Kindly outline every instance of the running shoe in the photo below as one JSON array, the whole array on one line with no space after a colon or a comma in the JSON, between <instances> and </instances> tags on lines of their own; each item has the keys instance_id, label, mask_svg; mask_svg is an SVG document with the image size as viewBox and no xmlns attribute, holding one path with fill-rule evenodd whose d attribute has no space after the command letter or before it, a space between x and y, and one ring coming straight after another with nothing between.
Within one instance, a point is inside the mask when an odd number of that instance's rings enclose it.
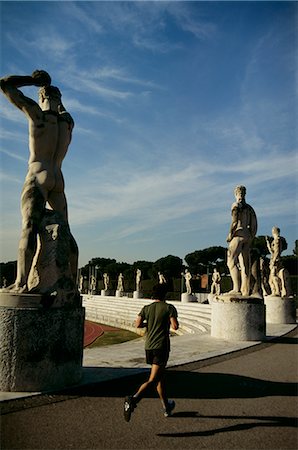
<instances>
[{"instance_id":1,"label":"running shoe","mask_svg":"<svg viewBox=\"0 0 298 450\"><path fill-rule=\"evenodd\" d=\"M134 410L136 406L136 404L132 396L128 396L125 398L124 405L124 418L126 422L129 422L131 417L131 415Z\"/></svg>"},{"instance_id":2,"label":"running shoe","mask_svg":"<svg viewBox=\"0 0 298 450\"><path fill-rule=\"evenodd\" d=\"M175 405L175 401L173 400L169 400L167 406L164 410L164 416L166 417L170 417L172 414L173 409L174 411Z\"/></svg>"}]
</instances>

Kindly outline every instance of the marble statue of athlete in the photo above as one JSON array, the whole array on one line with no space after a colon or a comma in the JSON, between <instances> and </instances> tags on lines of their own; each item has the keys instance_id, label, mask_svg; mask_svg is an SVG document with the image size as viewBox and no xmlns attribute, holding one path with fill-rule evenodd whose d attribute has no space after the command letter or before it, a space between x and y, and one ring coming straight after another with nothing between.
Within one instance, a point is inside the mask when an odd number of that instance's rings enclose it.
<instances>
[{"instance_id":1,"label":"marble statue of athlete","mask_svg":"<svg viewBox=\"0 0 298 450\"><path fill-rule=\"evenodd\" d=\"M18 252L17 277L14 285L10 286L10 290L21 293L29 291L27 282L33 259L37 246L38 227L47 203L52 210L59 212L68 225L67 203L64 190L64 181L61 166L71 141L74 122L71 116L65 109L61 100L61 93L58 88L51 85L51 77L47 72L40 70L35 70L31 76L24 76L12 75L0 79L0 86L3 93L11 103L21 110L27 117L29 124L29 146L30 154L28 164L28 171L24 184L21 197L22 229ZM78 249L75 241L72 236L70 264L72 275L75 282L77 274L77 265ZM24 95L20 89L25 86L39 86L39 104Z\"/></svg>"}]
</instances>

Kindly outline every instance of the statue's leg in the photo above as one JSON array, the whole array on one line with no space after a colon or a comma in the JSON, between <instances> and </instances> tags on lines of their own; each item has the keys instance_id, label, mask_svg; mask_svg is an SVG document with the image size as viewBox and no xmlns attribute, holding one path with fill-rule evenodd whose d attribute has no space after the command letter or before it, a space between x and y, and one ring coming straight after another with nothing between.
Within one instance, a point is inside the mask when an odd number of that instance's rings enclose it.
<instances>
[{"instance_id":1,"label":"statue's leg","mask_svg":"<svg viewBox=\"0 0 298 450\"><path fill-rule=\"evenodd\" d=\"M240 293L240 276L239 269L237 265L240 252L241 244L240 240L238 237L234 237L230 243L228 251L227 263L230 273L233 285L233 289L232 289L231 293Z\"/></svg>"},{"instance_id":2,"label":"statue's leg","mask_svg":"<svg viewBox=\"0 0 298 450\"><path fill-rule=\"evenodd\" d=\"M248 296L250 292L250 252L249 243L247 242L242 242L242 250L239 256L239 260L241 271L241 291L242 295Z\"/></svg>"},{"instance_id":3,"label":"statue's leg","mask_svg":"<svg viewBox=\"0 0 298 450\"><path fill-rule=\"evenodd\" d=\"M27 282L33 259L37 246L37 239L39 223L40 223L45 206L45 198L41 190L37 185L35 177L26 180L23 189L21 199L22 225L21 237L19 243L17 267L17 275L14 287L11 288L20 292L26 292L28 289Z\"/></svg>"},{"instance_id":4,"label":"statue's leg","mask_svg":"<svg viewBox=\"0 0 298 450\"><path fill-rule=\"evenodd\" d=\"M289 274L287 270L283 268L279 271L278 276L278 277L281 283L281 296L283 297L287 297L291 295L290 282L289 278Z\"/></svg>"}]
</instances>

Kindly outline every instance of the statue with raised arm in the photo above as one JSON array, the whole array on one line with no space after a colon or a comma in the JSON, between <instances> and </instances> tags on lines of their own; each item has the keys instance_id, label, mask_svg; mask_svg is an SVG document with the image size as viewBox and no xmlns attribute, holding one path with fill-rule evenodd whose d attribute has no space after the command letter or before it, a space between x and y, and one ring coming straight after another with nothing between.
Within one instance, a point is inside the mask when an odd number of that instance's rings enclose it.
<instances>
[{"instance_id":1,"label":"statue with raised arm","mask_svg":"<svg viewBox=\"0 0 298 450\"><path fill-rule=\"evenodd\" d=\"M232 220L227 240L229 244L228 251L227 263L230 273L233 285L233 289L230 293L246 296L250 295L250 273L251 269L250 254L251 245L257 231L257 218L254 210L250 205L246 203L245 197L246 193L246 188L240 185L236 187L234 191L236 202L233 203L231 209Z\"/></svg>"},{"instance_id":2,"label":"statue with raised arm","mask_svg":"<svg viewBox=\"0 0 298 450\"><path fill-rule=\"evenodd\" d=\"M74 122L71 116L65 109L62 103L60 89L51 85L51 76L43 70L36 70L29 76L20 76L14 75L1 78L0 83L1 90L8 100L26 115L29 125L29 147L30 153L27 172L21 196L22 231L19 243L17 267L17 276L14 284L10 288L11 292L24 293L32 291L28 278L36 251L39 237L42 245L50 245L45 242L50 238L52 247L57 239L57 228L64 229L61 241L65 241L66 234L69 241L68 250L69 258L62 263L69 266L70 277L76 287L78 252L77 245L69 230L67 204L64 189L64 181L61 166L71 141ZM39 103L29 98L19 89L26 86L34 86L39 87ZM50 225L42 224L45 220L50 220ZM42 292L47 292L46 280ZM42 225L44 229L44 239L41 230ZM46 255L41 257L44 263ZM65 249L59 253L65 253ZM36 292L40 292L38 286ZM46 205L50 208L46 210Z\"/></svg>"},{"instance_id":3,"label":"statue with raised arm","mask_svg":"<svg viewBox=\"0 0 298 450\"><path fill-rule=\"evenodd\" d=\"M271 294L276 296L287 297L291 295L291 291L290 287L288 271L284 267L281 258L281 252L287 249L287 243L284 237L280 236L280 229L275 226L272 229L272 238L266 237L267 247L271 255L269 267L270 271L269 276L269 283L271 291Z\"/></svg>"}]
</instances>

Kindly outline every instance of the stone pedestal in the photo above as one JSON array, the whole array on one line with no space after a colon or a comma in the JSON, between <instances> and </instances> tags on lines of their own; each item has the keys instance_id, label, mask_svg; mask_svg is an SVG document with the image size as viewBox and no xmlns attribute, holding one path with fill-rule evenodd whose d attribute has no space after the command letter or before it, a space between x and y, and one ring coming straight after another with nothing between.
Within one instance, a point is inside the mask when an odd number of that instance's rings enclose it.
<instances>
[{"instance_id":1,"label":"stone pedestal","mask_svg":"<svg viewBox=\"0 0 298 450\"><path fill-rule=\"evenodd\" d=\"M181 296L181 302L185 303L188 302L197 302L197 299L195 295L190 294L186 293L182 293Z\"/></svg>"},{"instance_id":2,"label":"stone pedestal","mask_svg":"<svg viewBox=\"0 0 298 450\"><path fill-rule=\"evenodd\" d=\"M109 290L101 290L101 295L104 296L108 296L109 294Z\"/></svg>"},{"instance_id":3,"label":"stone pedestal","mask_svg":"<svg viewBox=\"0 0 298 450\"><path fill-rule=\"evenodd\" d=\"M65 387L79 382L82 375L82 367L84 324L84 308L77 306L50 308L43 307L42 295L18 294L6 294L0 294L0 318L1 322L0 333L1 348L0 353L0 390L15 392L36 392Z\"/></svg>"},{"instance_id":4,"label":"stone pedestal","mask_svg":"<svg viewBox=\"0 0 298 450\"><path fill-rule=\"evenodd\" d=\"M294 298L281 297L277 296L265 296L264 300L266 308L266 322L274 324L289 324L296 323L296 303Z\"/></svg>"},{"instance_id":5,"label":"stone pedestal","mask_svg":"<svg viewBox=\"0 0 298 450\"><path fill-rule=\"evenodd\" d=\"M117 290L116 289L115 296L118 297L122 297L123 295L123 291Z\"/></svg>"},{"instance_id":6,"label":"stone pedestal","mask_svg":"<svg viewBox=\"0 0 298 450\"><path fill-rule=\"evenodd\" d=\"M220 295L212 298L211 333L212 337L236 341L256 341L263 340L266 335L265 308L264 301L258 298L227 295Z\"/></svg>"},{"instance_id":7,"label":"stone pedestal","mask_svg":"<svg viewBox=\"0 0 298 450\"><path fill-rule=\"evenodd\" d=\"M142 292L138 291L134 291L133 294L133 298L136 299L143 298L143 296Z\"/></svg>"}]
</instances>

